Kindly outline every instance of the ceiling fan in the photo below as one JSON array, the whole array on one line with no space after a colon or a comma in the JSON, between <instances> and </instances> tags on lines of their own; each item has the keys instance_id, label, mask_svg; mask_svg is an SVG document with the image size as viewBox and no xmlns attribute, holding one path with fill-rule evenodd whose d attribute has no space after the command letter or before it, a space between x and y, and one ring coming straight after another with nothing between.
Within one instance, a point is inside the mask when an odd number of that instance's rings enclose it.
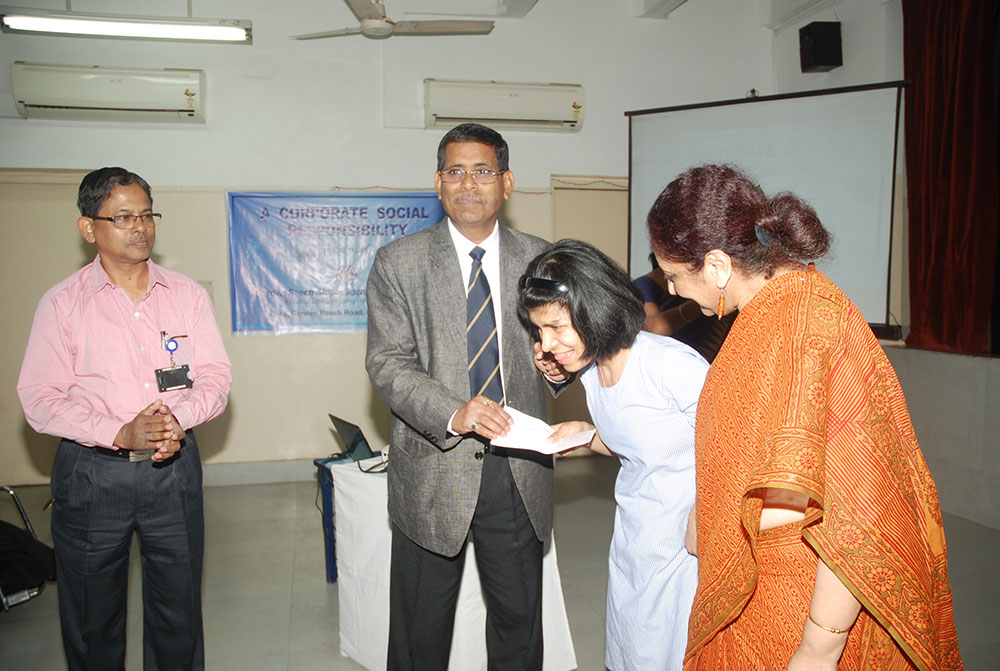
<instances>
[{"instance_id":1,"label":"ceiling fan","mask_svg":"<svg viewBox=\"0 0 1000 671\"><path fill-rule=\"evenodd\" d=\"M308 40L359 34L372 39L384 39L394 35L412 36L481 35L489 34L494 26L494 21L484 20L455 20L393 21L387 17L383 3L379 0L344 0L360 22L360 26L292 36L294 40Z\"/></svg>"}]
</instances>

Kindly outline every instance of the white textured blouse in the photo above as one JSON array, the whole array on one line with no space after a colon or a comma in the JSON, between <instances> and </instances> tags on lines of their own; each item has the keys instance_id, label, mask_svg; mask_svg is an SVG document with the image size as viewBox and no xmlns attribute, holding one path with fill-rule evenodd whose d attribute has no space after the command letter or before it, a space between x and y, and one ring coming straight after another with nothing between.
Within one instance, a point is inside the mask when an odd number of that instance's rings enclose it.
<instances>
[{"instance_id":1,"label":"white textured blouse","mask_svg":"<svg viewBox=\"0 0 1000 671\"><path fill-rule=\"evenodd\" d=\"M606 629L606 667L612 671L652 671L681 670L687 638L687 623L697 583L697 561L683 546L689 512L695 501L695 466L694 431L697 402L709 364L690 347L670 338L640 332L629 354L621 379L612 387L601 387L595 366L582 373L589 410L602 441L619 457L621 467L614 490L617 506L613 536L610 549Z\"/></svg>"}]
</instances>

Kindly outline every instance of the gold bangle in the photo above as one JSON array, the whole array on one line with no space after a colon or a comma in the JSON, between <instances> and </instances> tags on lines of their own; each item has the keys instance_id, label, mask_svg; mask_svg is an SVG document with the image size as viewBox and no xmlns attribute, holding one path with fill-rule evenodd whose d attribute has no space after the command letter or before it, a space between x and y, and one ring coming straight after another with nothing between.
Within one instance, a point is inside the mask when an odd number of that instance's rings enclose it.
<instances>
[{"instance_id":1,"label":"gold bangle","mask_svg":"<svg viewBox=\"0 0 1000 671\"><path fill-rule=\"evenodd\" d=\"M816 621L811 615L811 613L807 613L808 620L818 627L824 630L833 634L846 634L850 631L850 626L846 629L841 629L833 627L829 627L821 624Z\"/></svg>"}]
</instances>

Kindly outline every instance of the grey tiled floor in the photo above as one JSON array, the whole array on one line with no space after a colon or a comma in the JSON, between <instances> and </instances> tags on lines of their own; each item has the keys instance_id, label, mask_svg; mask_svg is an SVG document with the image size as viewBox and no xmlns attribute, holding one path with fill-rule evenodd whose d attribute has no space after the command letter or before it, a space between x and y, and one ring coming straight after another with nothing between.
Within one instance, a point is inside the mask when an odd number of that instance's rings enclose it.
<instances>
[{"instance_id":1,"label":"grey tiled floor","mask_svg":"<svg viewBox=\"0 0 1000 671\"><path fill-rule=\"evenodd\" d=\"M339 654L337 585L326 583L320 514L315 506L316 483L298 483L208 487L205 492L207 525L204 600L207 668L213 671L299 670L359 671L362 667ZM559 460L557 471L556 534L566 605L581 671L603 670L604 616L608 549L614 509L612 492L617 466L613 459L593 457ZM1000 532L945 514L958 630L968 671L994 671L1000 667L1000 635L995 614L1000 595ZM41 596L0 615L0 669L54 671L65 669L58 627L55 584L50 584ZM133 562L130 596L128 669L141 669L141 609L137 560ZM42 541L49 542L48 515L40 509L49 494L46 487L24 487L17 490ZM0 501L0 518L13 521L17 516L9 501Z\"/></svg>"}]
</instances>

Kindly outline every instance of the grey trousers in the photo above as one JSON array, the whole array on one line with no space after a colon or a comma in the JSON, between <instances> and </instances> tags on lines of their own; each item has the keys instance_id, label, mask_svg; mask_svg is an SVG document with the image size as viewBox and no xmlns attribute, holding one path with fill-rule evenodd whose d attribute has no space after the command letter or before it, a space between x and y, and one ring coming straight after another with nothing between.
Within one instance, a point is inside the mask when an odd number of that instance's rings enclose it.
<instances>
[{"instance_id":1,"label":"grey trousers","mask_svg":"<svg viewBox=\"0 0 1000 671\"><path fill-rule=\"evenodd\" d=\"M86 447L67 440L61 441L54 462L51 480L53 504L51 526L57 562L59 606L64 648L69 670L125 669L127 588L130 550L133 534L138 536L142 568L143 630L143 667L146 671L203 670L204 662L201 593L204 547L204 526L201 461L193 433L189 431L176 455L165 462L132 461L107 449Z\"/></svg>"}]
</instances>

